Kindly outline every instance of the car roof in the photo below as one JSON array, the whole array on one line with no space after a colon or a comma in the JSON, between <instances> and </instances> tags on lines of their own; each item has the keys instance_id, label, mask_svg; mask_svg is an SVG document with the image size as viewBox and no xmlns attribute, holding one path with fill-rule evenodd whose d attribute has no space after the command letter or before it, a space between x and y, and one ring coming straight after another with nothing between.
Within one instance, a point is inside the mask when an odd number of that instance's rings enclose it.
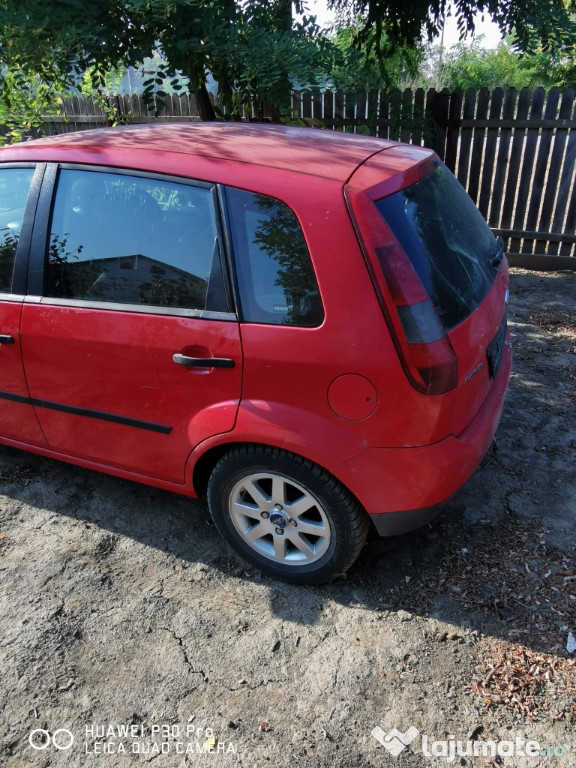
<instances>
[{"instance_id":1,"label":"car roof","mask_svg":"<svg viewBox=\"0 0 576 768\"><path fill-rule=\"evenodd\" d=\"M180 123L134 125L66 133L11 146L0 150L0 160L45 160L64 161L72 153L78 161L78 151L104 150L109 157L127 152L140 154L150 152L173 153L261 166L308 174L345 182L360 165L375 154L398 145L394 142L373 137L312 128L268 124L188 122Z\"/></svg>"}]
</instances>

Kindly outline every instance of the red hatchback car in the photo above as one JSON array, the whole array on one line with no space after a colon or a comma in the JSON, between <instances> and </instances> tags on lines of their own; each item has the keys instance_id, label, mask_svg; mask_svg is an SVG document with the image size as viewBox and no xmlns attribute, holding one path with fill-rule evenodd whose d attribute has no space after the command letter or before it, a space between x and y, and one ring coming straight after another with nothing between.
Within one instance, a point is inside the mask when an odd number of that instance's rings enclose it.
<instances>
[{"instance_id":1,"label":"red hatchback car","mask_svg":"<svg viewBox=\"0 0 576 768\"><path fill-rule=\"evenodd\" d=\"M357 557L371 522L382 536L409 531L429 521L480 464L498 425L510 374L511 350L506 328L507 267L502 248L459 183L431 150L370 138L302 128L238 124L175 124L125 127L62 135L0 149L0 442L194 497L206 494L214 522L225 539L244 558L270 574L298 582L320 583L344 572Z\"/></svg>"}]
</instances>

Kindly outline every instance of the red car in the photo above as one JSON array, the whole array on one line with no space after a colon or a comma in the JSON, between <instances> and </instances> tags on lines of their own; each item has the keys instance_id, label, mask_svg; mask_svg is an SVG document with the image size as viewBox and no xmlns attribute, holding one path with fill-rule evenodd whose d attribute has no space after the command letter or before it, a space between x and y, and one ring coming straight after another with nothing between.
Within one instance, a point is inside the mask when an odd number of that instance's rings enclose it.
<instances>
[{"instance_id":1,"label":"red car","mask_svg":"<svg viewBox=\"0 0 576 768\"><path fill-rule=\"evenodd\" d=\"M510 375L511 350L506 328L508 273L502 247L460 185L432 151L372 138L311 129L266 125L200 123L136 126L66 134L0 149L0 442L193 497L206 496L216 527L241 556L268 573L297 582L320 583L346 571L359 553L371 523L382 536L410 531L430 520L476 469L496 432Z\"/></svg>"}]
</instances>

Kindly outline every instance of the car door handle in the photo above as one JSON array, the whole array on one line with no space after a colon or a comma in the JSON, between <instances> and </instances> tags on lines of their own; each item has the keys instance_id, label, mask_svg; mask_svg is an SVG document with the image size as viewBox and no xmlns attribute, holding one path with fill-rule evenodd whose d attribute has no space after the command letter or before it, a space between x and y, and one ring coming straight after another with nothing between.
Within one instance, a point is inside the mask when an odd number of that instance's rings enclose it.
<instances>
[{"instance_id":1,"label":"car door handle","mask_svg":"<svg viewBox=\"0 0 576 768\"><path fill-rule=\"evenodd\" d=\"M190 357L177 353L173 355L173 361L178 364L191 367L208 368L232 368L236 365L233 360L228 358L216 358L212 357L208 358L202 358Z\"/></svg>"},{"instance_id":2,"label":"car door handle","mask_svg":"<svg viewBox=\"0 0 576 768\"><path fill-rule=\"evenodd\" d=\"M12 336L8 335L0 335L0 344L12 344L14 343L14 339Z\"/></svg>"}]
</instances>

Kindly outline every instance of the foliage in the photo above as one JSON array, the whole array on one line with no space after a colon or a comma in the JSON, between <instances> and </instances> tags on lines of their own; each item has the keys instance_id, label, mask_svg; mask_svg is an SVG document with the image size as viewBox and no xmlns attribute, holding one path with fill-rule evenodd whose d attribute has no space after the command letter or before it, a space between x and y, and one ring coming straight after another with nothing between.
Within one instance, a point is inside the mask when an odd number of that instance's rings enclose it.
<instances>
[{"instance_id":1,"label":"foliage","mask_svg":"<svg viewBox=\"0 0 576 768\"><path fill-rule=\"evenodd\" d=\"M287 28L281 22L271 24L267 17L269 12L268 2L252 2L238 16L235 33L217 52L219 66L212 71L224 96L232 100L232 91L237 88L244 96L257 101L267 101L281 111L285 108L293 85L314 86L326 71L331 69L335 49L322 34L313 17L304 16L302 20ZM228 113L234 112L228 107Z\"/></svg>"},{"instance_id":2,"label":"foliage","mask_svg":"<svg viewBox=\"0 0 576 768\"><path fill-rule=\"evenodd\" d=\"M280 118L287 105L288 94L293 83L312 85L327 81L327 72L338 86L348 91L378 83L386 85L410 75L419 62L418 42L423 25L431 38L440 31L447 11L447 0L328 0L329 5L349 20L348 29L339 31L333 44L321 31L301 0L91 0L90 4L77 0L0 0L0 120L10 126L9 138L16 139L40 126L42 113L56 111L58 97L80 86L104 94L111 84L110 74L131 65L141 65L161 45L159 66L146 67L144 97L159 110L168 91L179 92L183 86L181 75L187 78L203 119L215 119L216 113L205 84L209 72L218 81L222 118L237 119L243 98L271 102ZM454 10L461 32L472 29L477 10L490 12L503 31L516 30L515 46L522 51L564 52L564 77L567 82L574 70L575 0L550 0L546 4L530 0L454 0ZM481 68L468 51L465 66L455 77L464 79L466 67ZM292 8L303 14L299 23L292 23Z\"/></svg>"},{"instance_id":3,"label":"foliage","mask_svg":"<svg viewBox=\"0 0 576 768\"><path fill-rule=\"evenodd\" d=\"M573 88L576 82L576 49L571 58L567 58L558 65L555 71L555 84L562 89Z\"/></svg>"},{"instance_id":4,"label":"foliage","mask_svg":"<svg viewBox=\"0 0 576 768\"><path fill-rule=\"evenodd\" d=\"M138 48L138 43L145 44L145 29L131 25L121 3L96 0L86 5L77 0L56 0L49 5L41 0L28 0L26 5L10 0L0 2L0 54L3 67L0 73L0 111L8 114L14 138L39 126L42 113L53 111L57 98L76 86L85 70L90 69L94 83L104 84L106 72L121 63L128 52L145 51L145 47Z\"/></svg>"},{"instance_id":5,"label":"foliage","mask_svg":"<svg viewBox=\"0 0 576 768\"><path fill-rule=\"evenodd\" d=\"M571 49L576 40L576 22L574 18L576 7L574 0L549 0L544 3L536 0L455 0L368 0L328 0L329 7L351 21L360 15L364 21L361 38L373 33L376 50L385 51L398 44L411 44L420 37L423 28L431 42L442 30L449 8L456 19L461 38L474 31L474 18L478 12L490 14L505 35L515 33L518 49L527 52L536 52L541 45L544 50L563 51Z\"/></svg>"},{"instance_id":6,"label":"foliage","mask_svg":"<svg viewBox=\"0 0 576 768\"><path fill-rule=\"evenodd\" d=\"M378 55L375 44L375 31L370 31L364 36L360 35L362 28L360 19L353 26L339 26L334 37L334 43L340 55L334 62L330 79L336 89L346 93L350 93L394 86L406 79L415 77L423 57L423 47L419 44L409 45L400 45L394 48L387 46L387 54Z\"/></svg>"},{"instance_id":7,"label":"foliage","mask_svg":"<svg viewBox=\"0 0 576 768\"><path fill-rule=\"evenodd\" d=\"M206 87L208 71L218 80L228 118L239 112L232 95L239 90L243 96L264 99L278 106L289 90L292 79L313 83L316 72L327 68L330 48L327 40L321 36L313 18L305 15L297 25L291 25L291 0L123 0L93 0L88 5L77 0L54 0L49 4L36 0L29 0L24 7L18 0L3 0L0 4L0 54L5 67L0 72L0 102L15 115L23 114L22 128L33 120L28 97L33 96L37 103L36 115L47 110L49 94L62 94L77 86L83 76L85 88L103 92L109 83L107 74L116 69L141 63L161 44L164 64L147 72L144 96L160 108L166 82L177 92L182 86L178 71L188 78L203 118L214 118L215 114ZM20 104L14 104L14 78L30 85L23 89Z\"/></svg>"},{"instance_id":8,"label":"foliage","mask_svg":"<svg viewBox=\"0 0 576 768\"><path fill-rule=\"evenodd\" d=\"M503 88L514 87L518 89L525 87L534 89L540 86L547 88L562 84L563 75L560 74L558 61L551 53L540 50L533 54L519 54L514 48L511 40L503 41L494 49L482 47L482 38L478 38L470 43L460 43L448 48L429 44L419 74L409 83L412 87L460 89Z\"/></svg>"},{"instance_id":9,"label":"foliage","mask_svg":"<svg viewBox=\"0 0 576 768\"><path fill-rule=\"evenodd\" d=\"M540 51L531 55L519 56L510 46L503 42L494 50L483 49L476 44L466 47L460 46L455 59L447 69L446 85L449 89L460 88L465 89L472 88L479 90L484 87L491 89L498 87L514 87L520 89L526 86L534 89L540 86L549 87L554 86L554 65L551 54Z\"/></svg>"},{"instance_id":10,"label":"foliage","mask_svg":"<svg viewBox=\"0 0 576 768\"><path fill-rule=\"evenodd\" d=\"M44 124L43 115L47 113L59 114L61 110L62 99L56 95L48 83L38 76L33 74L28 77L21 69L9 70L5 68L1 74L0 111L0 125L5 126L7 133L5 137L0 137L0 144L8 142L21 141L24 136L41 132Z\"/></svg>"}]
</instances>

